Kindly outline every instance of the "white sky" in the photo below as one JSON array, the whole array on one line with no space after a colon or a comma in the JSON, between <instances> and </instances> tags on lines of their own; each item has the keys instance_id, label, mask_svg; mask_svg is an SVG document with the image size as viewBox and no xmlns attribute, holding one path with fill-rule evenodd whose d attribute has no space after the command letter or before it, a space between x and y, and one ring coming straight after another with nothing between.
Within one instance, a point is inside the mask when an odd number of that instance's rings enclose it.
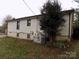
<instances>
[{"instance_id":1,"label":"white sky","mask_svg":"<svg viewBox=\"0 0 79 59\"><path fill-rule=\"evenodd\" d=\"M3 18L7 16L7 15L11 15L11 16L16 18L28 16L34 15L23 2L22 0L0 0L0 26L2 24ZM39 14L40 14L40 10L42 6L47 0L25 0L27 3L29 5L36 15ZM60 0L61 5L63 8L63 10L67 10L73 8L77 8L78 4L72 0Z\"/></svg>"}]
</instances>

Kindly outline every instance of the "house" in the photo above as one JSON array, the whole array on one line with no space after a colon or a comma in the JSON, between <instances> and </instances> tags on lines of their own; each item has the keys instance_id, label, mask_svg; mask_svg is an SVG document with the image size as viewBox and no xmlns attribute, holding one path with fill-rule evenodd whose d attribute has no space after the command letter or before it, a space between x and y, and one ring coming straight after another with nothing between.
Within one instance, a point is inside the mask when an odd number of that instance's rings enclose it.
<instances>
[{"instance_id":1,"label":"house","mask_svg":"<svg viewBox=\"0 0 79 59\"><path fill-rule=\"evenodd\" d=\"M32 16L20 18L16 19L8 20L8 27L7 31L8 29L7 36L18 38L24 39L33 40L36 42L40 43L41 41L41 39L40 41L41 37L40 33L44 32L40 29L40 22L39 21L42 15L34 15L36 16ZM65 10L67 11L62 11L64 15L63 18L65 19L65 23L63 27L62 26L61 37L70 38L72 34L72 30L73 32L72 27L72 26L74 18L74 10Z\"/></svg>"}]
</instances>

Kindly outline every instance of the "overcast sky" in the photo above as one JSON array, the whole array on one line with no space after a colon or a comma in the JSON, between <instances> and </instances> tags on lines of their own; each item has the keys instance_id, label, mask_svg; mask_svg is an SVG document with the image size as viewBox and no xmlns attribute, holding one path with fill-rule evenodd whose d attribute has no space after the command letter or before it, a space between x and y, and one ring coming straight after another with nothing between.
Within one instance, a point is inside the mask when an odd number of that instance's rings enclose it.
<instances>
[{"instance_id":1,"label":"overcast sky","mask_svg":"<svg viewBox=\"0 0 79 59\"><path fill-rule=\"evenodd\" d=\"M31 12L28 7L24 4L23 0L0 0L0 25L1 25L4 17L8 15L11 15L13 17L18 18L22 17L35 15L40 14L40 10L42 6L47 0L25 0L25 1L30 7L34 13ZM61 5L63 9L63 10L67 10L73 8L77 8L78 4L72 0L60 0Z\"/></svg>"}]
</instances>

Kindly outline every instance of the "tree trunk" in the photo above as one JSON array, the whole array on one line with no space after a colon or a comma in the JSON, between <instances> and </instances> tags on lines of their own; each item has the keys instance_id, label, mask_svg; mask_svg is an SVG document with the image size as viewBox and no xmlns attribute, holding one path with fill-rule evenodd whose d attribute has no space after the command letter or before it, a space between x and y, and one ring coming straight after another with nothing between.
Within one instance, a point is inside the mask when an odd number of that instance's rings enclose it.
<instances>
[{"instance_id":1,"label":"tree trunk","mask_svg":"<svg viewBox=\"0 0 79 59\"><path fill-rule=\"evenodd\" d=\"M53 42L56 38L56 36L49 36L50 43L51 42Z\"/></svg>"}]
</instances>

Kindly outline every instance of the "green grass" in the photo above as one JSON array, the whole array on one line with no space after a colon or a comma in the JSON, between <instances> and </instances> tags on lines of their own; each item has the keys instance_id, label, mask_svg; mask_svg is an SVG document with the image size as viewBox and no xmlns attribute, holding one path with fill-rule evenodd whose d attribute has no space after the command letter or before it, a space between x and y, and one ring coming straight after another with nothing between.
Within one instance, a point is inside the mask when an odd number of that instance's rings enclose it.
<instances>
[{"instance_id":1,"label":"green grass","mask_svg":"<svg viewBox=\"0 0 79 59\"><path fill-rule=\"evenodd\" d=\"M39 44L34 43L31 41L19 39L11 38L6 38L8 37L4 38L0 38L0 59L58 59L58 57L57 57L60 51L59 49L53 48L49 48Z\"/></svg>"},{"instance_id":2,"label":"green grass","mask_svg":"<svg viewBox=\"0 0 79 59\"><path fill-rule=\"evenodd\" d=\"M56 48L49 48L43 45L37 44L32 41L19 39L11 38L5 37L7 38L0 38L0 59L79 59L79 40L76 40L69 43L71 43L71 47L66 50L64 50ZM76 55L74 57L74 53L75 51Z\"/></svg>"}]
</instances>

